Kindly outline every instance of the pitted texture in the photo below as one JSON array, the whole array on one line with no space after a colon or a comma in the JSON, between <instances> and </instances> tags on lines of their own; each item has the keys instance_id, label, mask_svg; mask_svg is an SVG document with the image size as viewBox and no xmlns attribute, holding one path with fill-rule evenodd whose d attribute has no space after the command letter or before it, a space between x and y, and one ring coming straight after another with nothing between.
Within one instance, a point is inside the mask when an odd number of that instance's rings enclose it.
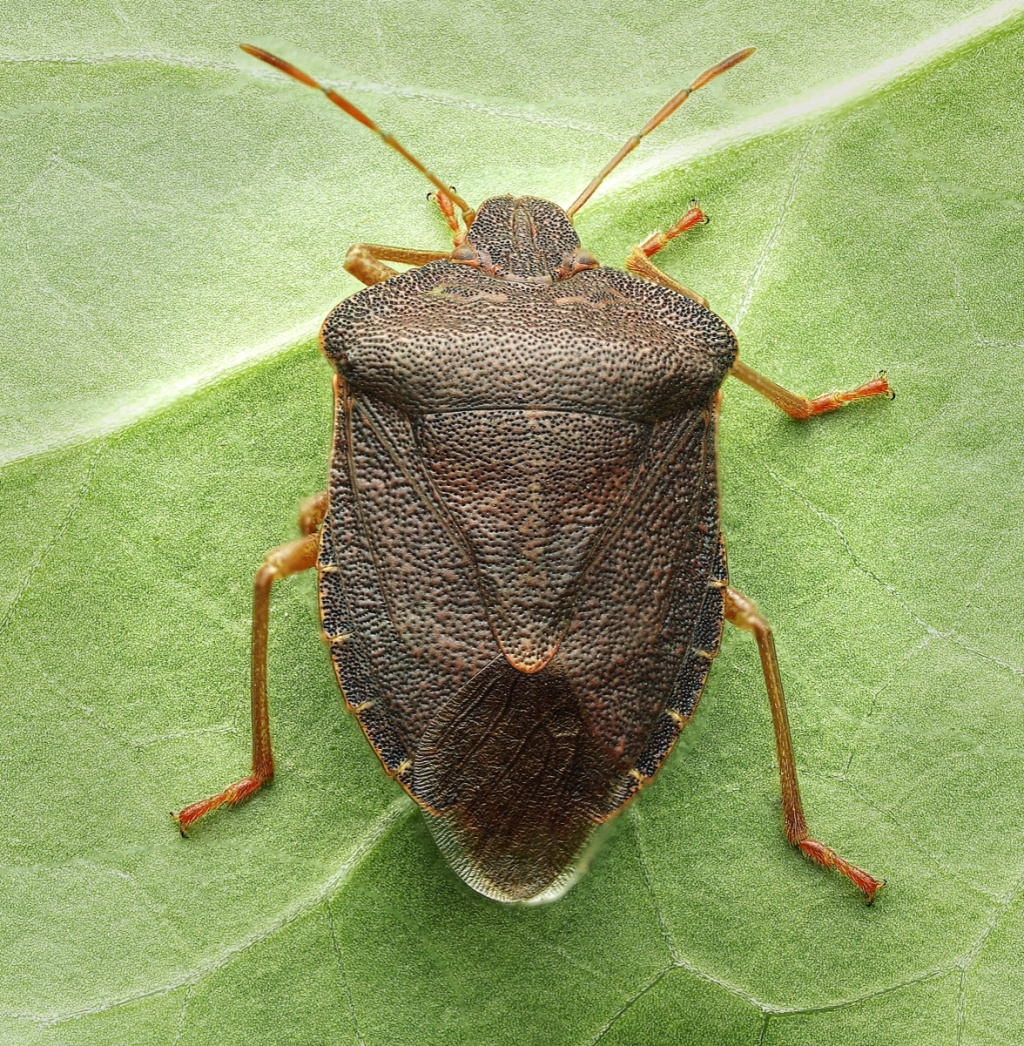
<instances>
[{"instance_id":1,"label":"pitted texture","mask_svg":"<svg viewBox=\"0 0 1024 1046\"><path fill-rule=\"evenodd\" d=\"M647 427L598 416L545 411L481 411L428 415L417 422L417 442L441 496L470 547L490 621L503 653L514 666L528 672L540 669L551 659L569 623L577 585L596 555L596 542L645 449Z\"/></svg>"},{"instance_id":2,"label":"pitted texture","mask_svg":"<svg viewBox=\"0 0 1024 1046\"><path fill-rule=\"evenodd\" d=\"M327 521L321 551L321 610L339 680L383 762L427 812L441 844L467 882L495 896L523 899L563 879L591 830L655 773L695 706L720 638L725 564L719 531L714 439L717 390L735 356L735 341L723 322L693 301L613 270L599 268L547 287L493 279L464 266L439 261L367 289L342 303L324 323L323 346L341 374Z\"/></svg>"},{"instance_id":3,"label":"pitted texture","mask_svg":"<svg viewBox=\"0 0 1024 1046\"><path fill-rule=\"evenodd\" d=\"M530 197L501 196L489 199L480 208L468 232L468 243L483 251L498 270L498 274L526 278L554 278L555 270L581 245L577 235L564 210L546 200Z\"/></svg>"},{"instance_id":4,"label":"pitted texture","mask_svg":"<svg viewBox=\"0 0 1024 1046\"><path fill-rule=\"evenodd\" d=\"M590 413L630 421L652 422L706 402L736 357L736 341L722 320L692 300L610 268L592 269L555 284L535 286L489 278L473 268L441 260L377 284L343 301L326 319L322 333L324 350L355 394L388 401L412 416L428 413L517 407Z\"/></svg>"}]
</instances>

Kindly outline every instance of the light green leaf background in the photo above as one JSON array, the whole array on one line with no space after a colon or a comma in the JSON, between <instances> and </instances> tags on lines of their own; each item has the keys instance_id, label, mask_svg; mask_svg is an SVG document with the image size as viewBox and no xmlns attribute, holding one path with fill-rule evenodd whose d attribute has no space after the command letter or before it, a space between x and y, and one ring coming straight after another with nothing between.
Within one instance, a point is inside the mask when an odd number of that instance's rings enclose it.
<instances>
[{"instance_id":1,"label":"light green leaf background","mask_svg":"<svg viewBox=\"0 0 1024 1046\"><path fill-rule=\"evenodd\" d=\"M1024 2L668 3L570 1L557 5L391 0L194 4L8 3L0 67L4 151L1 238L4 341L0 406L0 796L0 1041L21 1044L661 1044L1018 1044L1024 1040L1022 515L1022 330ZM802 861L782 839L769 717L753 642L729 631L696 720L655 784L618 821L586 877L557 904L506 908L469 892L446 868L422 823L345 714L318 633L312 577L280 584L271 623L271 688L280 777L265 794L179 838L168 811L221 788L247 767L249 584L264 551L296 535L295 504L323 487L329 438L329 375L311 336L332 303L357 289L340 264L355 240L444 248L447 234L419 176L317 96L241 56L239 40L279 47L344 89L473 202L511 190L566 202L665 98L712 61L751 43L759 54L697 96L650 139L576 221L585 243L609 264L697 196L713 220L661 257L737 329L746 362L802 393L854 385L885 366L899 395L797 426L739 384L728 383L721 438L723 509L733 580L775 624L809 815L816 834L890 883L870 909L847 883Z\"/></svg>"}]
</instances>

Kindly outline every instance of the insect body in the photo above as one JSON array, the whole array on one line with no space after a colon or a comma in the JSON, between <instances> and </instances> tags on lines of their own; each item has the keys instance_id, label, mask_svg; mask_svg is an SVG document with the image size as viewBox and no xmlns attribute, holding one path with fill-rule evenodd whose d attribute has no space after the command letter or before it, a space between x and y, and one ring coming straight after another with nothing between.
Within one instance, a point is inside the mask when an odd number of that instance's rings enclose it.
<instances>
[{"instance_id":1,"label":"insect body","mask_svg":"<svg viewBox=\"0 0 1024 1046\"><path fill-rule=\"evenodd\" d=\"M616 157L568 210L534 197L494 197L474 212L424 168L456 237L449 253L360 246L350 250L346 267L370 286L339 304L322 325L321 347L335 370L335 439L327 493L307 502L301 519L306 536L269 554L256 579L253 652L254 760L251 776L178 814L182 829L221 803L242 799L273 776L265 681L268 598L272 580L316 565L324 636L347 701L387 770L422 807L436 839L460 875L478 891L505 901L555 895L566 885L589 835L652 779L696 707L727 619L757 635L776 727L787 836L810 857L845 873L871 898L881 883L810 837L803 817L771 631L749 601L729 587L718 509L715 438L721 383L730 372L802 417L887 390L884 376L850 393L803 401L739 364L734 334L703 302L648 261L667 241L704 217L694 205L672 229L634 249L628 273L602 266L581 244L570 220L610 169L692 92L751 52L727 58L674 98ZM279 58L246 48L301 81L320 86ZM376 131L372 122L342 98L343 107ZM416 265L400 275L386 261Z\"/></svg>"}]
</instances>

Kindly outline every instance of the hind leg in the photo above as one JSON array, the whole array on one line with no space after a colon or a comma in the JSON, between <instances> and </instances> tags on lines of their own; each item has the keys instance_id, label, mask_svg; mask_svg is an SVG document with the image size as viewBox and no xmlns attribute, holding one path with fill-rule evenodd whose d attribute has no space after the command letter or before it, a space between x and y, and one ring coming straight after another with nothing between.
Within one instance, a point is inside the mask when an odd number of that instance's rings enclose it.
<instances>
[{"instance_id":1,"label":"hind leg","mask_svg":"<svg viewBox=\"0 0 1024 1046\"><path fill-rule=\"evenodd\" d=\"M771 710L776 741L783 806L783 819L787 839L811 859L827 868L833 868L851 880L865 895L869 903L884 883L841 857L833 850L811 837L803 812L789 723L772 631L751 600L731 588L725 588L725 615L727 620L738 627L753 633L757 642Z\"/></svg>"},{"instance_id":2,"label":"hind leg","mask_svg":"<svg viewBox=\"0 0 1024 1046\"><path fill-rule=\"evenodd\" d=\"M270 593L273 582L315 566L319 547L319 528L327 510L327 496L325 492L305 500L300 507L300 528L305 536L268 552L254 579L254 594L251 661L252 764L250 774L210 798L190 804L174 816L182 833L197 820L225 803L236 805L274 778L274 762L270 731L267 686L267 657Z\"/></svg>"}]
</instances>

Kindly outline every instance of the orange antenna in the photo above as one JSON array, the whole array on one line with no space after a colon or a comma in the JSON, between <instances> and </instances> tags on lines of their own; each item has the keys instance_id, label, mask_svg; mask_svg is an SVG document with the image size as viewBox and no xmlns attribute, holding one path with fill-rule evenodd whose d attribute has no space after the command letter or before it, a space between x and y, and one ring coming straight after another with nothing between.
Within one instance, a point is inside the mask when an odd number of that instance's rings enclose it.
<instances>
[{"instance_id":1,"label":"orange antenna","mask_svg":"<svg viewBox=\"0 0 1024 1046\"><path fill-rule=\"evenodd\" d=\"M466 227L472 223L475 213L464 200L409 152L392 136L381 129L372 119L334 90L321 84L312 77L285 60L257 47L244 44L240 48L248 54L270 65L308 87L321 91L329 100L376 134L389 146L400 154L429 180L440 193L448 198L461 209Z\"/></svg>"},{"instance_id":2,"label":"orange antenna","mask_svg":"<svg viewBox=\"0 0 1024 1046\"><path fill-rule=\"evenodd\" d=\"M689 86L681 90L658 110L638 134L630 137L614 157L588 185L576 200L567 208L566 213L571 218L589 199L604 180L618 164L638 146L643 138L657 127L681 106L691 94L703 87L719 75L735 66L754 53L754 46L739 51L726 58L699 75Z\"/></svg>"}]
</instances>

